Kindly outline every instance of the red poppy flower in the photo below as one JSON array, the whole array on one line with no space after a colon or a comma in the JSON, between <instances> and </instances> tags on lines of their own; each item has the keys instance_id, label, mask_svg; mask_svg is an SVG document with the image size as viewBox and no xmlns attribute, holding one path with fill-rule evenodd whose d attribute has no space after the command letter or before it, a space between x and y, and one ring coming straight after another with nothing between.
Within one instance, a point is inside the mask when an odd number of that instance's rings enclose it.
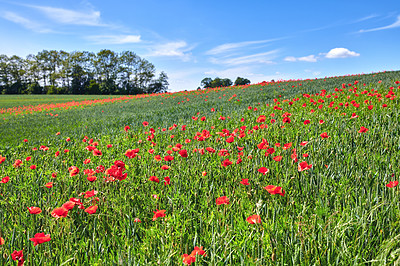
<instances>
[{"instance_id":1,"label":"red poppy flower","mask_svg":"<svg viewBox=\"0 0 400 266\"><path fill-rule=\"evenodd\" d=\"M69 210L73 209L76 204L74 201L68 200L70 201L68 201L61 206L63 207L68 210Z\"/></svg>"},{"instance_id":2,"label":"red poppy flower","mask_svg":"<svg viewBox=\"0 0 400 266\"><path fill-rule=\"evenodd\" d=\"M125 156L127 156L128 158L132 158L131 159L136 157L137 155L137 153L133 150L129 149L125 152Z\"/></svg>"},{"instance_id":3,"label":"red poppy flower","mask_svg":"<svg viewBox=\"0 0 400 266\"><path fill-rule=\"evenodd\" d=\"M5 244L5 240L1 237L0 238L0 246Z\"/></svg>"},{"instance_id":4,"label":"red poppy flower","mask_svg":"<svg viewBox=\"0 0 400 266\"><path fill-rule=\"evenodd\" d=\"M282 160L283 157L281 156L276 156L272 159L278 162Z\"/></svg>"},{"instance_id":5,"label":"red poppy flower","mask_svg":"<svg viewBox=\"0 0 400 266\"><path fill-rule=\"evenodd\" d=\"M351 117L353 119L358 117L358 114L357 116L354 112Z\"/></svg>"},{"instance_id":6,"label":"red poppy flower","mask_svg":"<svg viewBox=\"0 0 400 266\"><path fill-rule=\"evenodd\" d=\"M38 167L36 165L32 165L31 164L30 169L34 170Z\"/></svg>"},{"instance_id":7,"label":"red poppy flower","mask_svg":"<svg viewBox=\"0 0 400 266\"><path fill-rule=\"evenodd\" d=\"M204 249L203 251L203 246L198 247L196 246L195 245L194 249L191 254L192 255L194 256L198 254L201 255L206 256Z\"/></svg>"},{"instance_id":8,"label":"red poppy flower","mask_svg":"<svg viewBox=\"0 0 400 266\"><path fill-rule=\"evenodd\" d=\"M157 161L161 161L161 156L159 155L157 155L153 158Z\"/></svg>"},{"instance_id":9,"label":"red poppy flower","mask_svg":"<svg viewBox=\"0 0 400 266\"><path fill-rule=\"evenodd\" d=\"M398 185L399 181L391 181L387 184L385 185L389 188L397 187L396 186Z\"/></svg>"},{"instance_id":10,"label":"red poppy flower","mask_svg":"<svg viewBox=\"0 0 400 266\"><path fill-rule=\"evenodd\" d=\"M163 170L168 170L170 167L167 165L162 165L161 168Z\"/></svg>"},{"instance_id":11,"label":"red poppy flower","mask_svg":"<svg viewBox=\"0 0 400 266\"><path fill-rule=\"evenodd\" d=\"M189 254L184 254L182 255L183 261L183 263L187 265L192 265L190 264L195 262L195 256L191 255L193 254L187 255Z\"/></svg>"},{"instance_id":12,"label":"red poppy flower","mask_svg":"<svg viewBox=\"0 0 400 266\"><path fill-rule=\"evenodd\" d=\"M124 129L127 133L128 131L129 129L130 131L130 127L129 126L125 126Z\"/></svg>"},{"instance_id":13,"label":"red poppy flower","mask_svg":"<svg viewBox=\"0 0 400 266\"><path fill-rule=\"evenodd\" d=\"M259 223L257 224L261 223L261 219L260 216L255 214L256 215L252 215L247 218L246 221L251 224L255 224Z\"/></svg>"},{"instance_id":14,"label":"red poppy flower","mask_svg":"<svg viewBox=\"0 0 400 266\"><path fill-rule=\"evenodd\" d=\"M188 156L187 150L184 149L179 151L179 155L182 157L187 158Z\"/></svg>"},{"instance_id":15,"label":"red poppy flower","mask_svg":"<svg viewBox=\"0 0 400 266\"><path fill-rule=\"evenodd\" d=\"M79 172L79 168L78 168L75 166L70 166L72 167L68 167L70 168L68 169L70 173L70 177L72 177L78 174Z\"/></svg>"},{"instance_id":16,"label":"red poppy flower","mask_svg":"<svg viewBox=\"0 0 400 266\"><path fill-rule=\"evenodd\" d=\"M320 134L321 138L326 139L324 138L329 138L328 134L325 132L324 131L321 135Z\"/></svg>"},{"instance_id":17,"label":"red poppy flower","mask_svg":"<svg viewBox=\"0 0 400 266\"><path fill-rule=\"evenodd\" d=\"M234 137L232 136L228 138L227 137L226 142L231 143L234 141Z\"/></svg>"},{"instance_id":18,"label":"red poppy flower","mask_svg":"<svg viewBox=\"0 0 400 266\"><path fill-rule=\"evenodd\" d=\"M298 167L298 171L308 170L312 168L312 165L308 165L308 163L304 161L300 163L299 163Z\"/></svg>"},{"instance_id":19,"label":"red poppy flower","mask_svg":"<svg viewBox=\"0 0 400 266\"><path fill-rule=\"evenodd\" d=\"M96 148L96 149L93 150L93 155L96 156L101 156L102 154L102 152Z\"/></svg>"},{"instance_id":20,"label":"red poppy flower","mask_svg":"<svg viewBox=\"0 0 400 266\"><path fill-rule=\"evenodd\" d=\"M142 221L138 218L136 218L135 217L134 222L140 222Z\"/></svg>"},{"instance_id":21,"label":"red poppy flower","mask_svg":"<svg viewBox=\"0 0 400 266\"><path fill-rule=\"evenodd\" d=\"M233 164L233 162L232 162L228 159L225 160L220 164L224 167L226 167Z\"/></svg>"},{"instance_id":22,"label":"red poppy flower","mask_svg":"<svg viewBox=\"0 0 400 266\"><path fill-rule=\"evenodd\" d=\"M366 127L361 126L360 131L359 129L358 133L364 133L368 131L370 129L364 128Z\"/></svg>"},{"instance_id":23,"label":"red poppy flower","mask_svg":"<svg viewBox=\"0 0 400 266\"><path fill-rule=\"evenodd\" d=\"M258 172L263 173L263 175L264 175L269 172L269 169L265 167L262 167L258 169Z\"/></svg>"},{"instance_id":24,"label":"red poppy flower","mask_svg":"<svg viewBox=\"0 0 400 266\"><path fill-rule=\"evenodd\" d=\"M50 235L50 234L45 235L44 233L38 233L36 234L35 234L34 238L30 238L31 241L33 241L34 245L35 246L39 244L46 243L44 242L49 242L51 240Z\"/></svg>"},{"instance_id":25,"label":"red poppy flower","mask_svg":"<svg viewBox=\"0 0 400 266\"><path fill-rule=\"evenodd\" d=\"M373 105L369 105L368 108L370 110L374 109L373 108Z\"/></svg>"},{"instance_id":26,"label":"red poppy flower","mask_svg":"<svg viewBox=\"0 0 400 266\"><path fill-rule=\"evenodd\" d=\"M304 146L308 144L308 142L306 141L304 141L299 144L302 146Z\"/></svg>"},{"instance_id":27,"label":"red poppy flower","mask_svg":"<svg viewBox=\"0 0 400 266\"><path fill-rule=\"evenodd\" d=\"M32 214L39 214L43 211L38 207L27 207L27 208L31 215Z\"/></svg>"},{"instance_id":28,"label":"red poppy flower","mask_svg":"<svg viewBox=\"0 0 400 266\"><path fill-rule=\"evenodd\" d=\"M12 254L11 253L12 260L17 261L18 261L18 266L22 266L24 265L23 250L17 251L18 250L14 250Z\"/></svg>"},{"instance_id":29,"label":"red poppy flower","mask_svg":"<svg viewBox=\"0 0 400 266\"><path fill-rule=\"evenodd\" d=\"M169 155L168 155L164 157L165 162L166 161L170 161L174 160L174 157Z\"/></svg>"},{"instance_id":30,"label":"red poppy flower","mask_svg":"<svg viewBox=\"0 0 400 266\"><path fill-rule=\"evenodd\" d=\"M248 180L249 179L241 179L243 180L239 183L244 185L246 186L249 185Z\"/></svg>"},{"instance_id":31,"label":"red poppy flower","mask_svg":"<svg viewBox=\"0 0 400 266\"><path fill-rule=\"evenodd\" d=\"M325 120L320 120L319 123L320 124L326 123L323 121Z\"/></svg>"},{"instance_id":32,"label":"red poppy flower","mask_svg":"<svg viewBox=\"0 0 400 266\"><path fill-rule=\"evenodd\" d=\"M58 157L60 153L58 150L56 153L55 151L55 157Z\"/></svg>"},{"instance_id":33,"label":"red poppy flower","mask_svg":"<svg viewBox=\"0 0 400 266\"><path fill-rule=\"evenodd\" d=\"M144 125L142 126L146 126L144 127L148 126L149 123L146 121L145 120L142 124Z\"/></svg>"},{"instance_id":34,"label":"red poppy flower","mask_svg":"<svg viewBox=\"0 0 400 266\"><path fill-rule=\"evenodd\" d=\"M52 173L51 177L52 175L52 178L56 178L57 177L57 173L53 172L55 173Z\"/></svg>"},{"instance_id":35,"label":"red poppy flower","mask_svg":"<svg viewBox=\"0 0 400 266\"><path fill-rule=\"evenodd\" d=\"M292 144L291 142L289 143L284 144L283 150L287 150L291 148Z\"/></svg>"},{"instance_id":36,"label":"red poppy flower","mask_svg":"<svg viewBox=\"0 0 400 266\"><path fill-rule=\"evenodd\" d=\"M93 191L89 191L82 193L85 194L84 198L89 198L95 196L98 192L99 191L91 190Z\"/></svg>"},{"instance_id":37,"label":"red poppy flower","mask_svg":"<svg viewBox=\"0 0 400 266\"><path fill-rule=\"evenodd\" d=\"M267 185L267 186L263 188L266 189L270 194L275 195L273 194L278 194L282 196L286 195L285 194L285 190L282 189L282 187L278 187L273 185Z\"/></svg>"},{"instance_id":38,"label":"red poppy flower","mask_svg":"<svg viewBox=\"0 0 400 266\"><path fill-rule=\"evenodd\" d=\"M154 182L159 183L159 179L155 176L150 176L149 181L153 181Z\"/></svg>"},{"instance_id":39,"label":"red poppy flower","mask_svg":"<svg viewBox=\"0 0 400 266\"><path fill-rule=\"evenodd\" d=\"M49 182L44 185L48 188L52 188L53 186L53 182Z\"/></svg>"},{"instance_id":40,"label":"red poppy flower","mask_svg":"<svg viewBox=\"0 0 400 266\"><path fill-rule=\"evenodd\" d=\"M91 159L87 158L89 159L85 159L83 163L85 164L89 164L91 161Z\"/></svg>"},{"instance_id":41,"label":"red poppy flower","mask_svg":"<svg viewBox=\"0 0 400 266\"><path fill-rule=\"evenodd\" d=\"M2 164L6 159L6 157L3 157L1 154L0 157L0 164Z\"/></svg>"},{"instance_id":42,"label":"red poppy flower","mask_svg":"<svg viewBox=\"0 0 400 266\"><path fill-rule=\"evenodd\" d=\"M165 180L164 185L167 186L165 185L170 185L170 178L171 177L168 176L164 177L164 182Z\"/></svg>"},{"instance_id":43,"label":"red poppy flower","mask_svg":"<svg viewBox=\"0 0 400 266\"><path fill-rule=\"evenodd\" d=\"M216 204L219 205L225 204L225 205L229 204L229 198L227 196L223 196L216 199Z\"/></svg>"},{"instance_id":44,"label":"red poppy flower","mask_svg":"<svg viewBox=\"0 0 400 266\"><path fill-rule=\"evenodd\" d=\"M310 124L310 120L305 120L304 123L304 125Z\"/></svg>"},{"instance_id":45,"label":"red poppy flower","mask_svg":"<svg viewBox=\"0 0 400 266\"><path fill-rule=\"evenodd\" d=\"M262 123L266 121L266 116L262 115L261 115L257 118L256 122L258 123Z\"/></svg>"},{"instance_id":46,"label":"red poppy flower","mask_svg":"<svg viewBox=\"0 0 400 266\"><path fill-rule=\"evenodd\" d=\"M88 214L92 214L96 213L96 212L98 208L98 206L96 205L92 206L91 206L85 209L84 211L88 213Z\"/></svg>"},{"instance_id":47,"label":"red poppy flower","mask_svg":"<svg viewBox=\"0 0 400 266\"><path fill-rule=\"evenodd\" d=\"M68 209L67 209L64 207L58 207L60 208L56 208L51 212L51 216L55 217L53 218L57 218L66 217L68 214Z\"/></svg>"},{"instance_id":48,"label":"red poppy flower","mask_svg":"<svg viewBox=\"0 0 400 266\"><path fill-rule=\"evenodd\" d=\"M276 151L275 150L274 148L268 148L265 154L265 156L267 156L272 154Z\"/></svg>"},{"instance_id":49,"label":"red poppy flower","mask_svg":"<svg viewBox=\"0 0 400 266\"><path fill-rule=\"evenodd\" d=\"M154 215L152 219L154 221L158 218L164 217L166 216L165 212L167 211L165 210L157 210L152 212L154 212Z\"/></svg>"},{"instance_id":50,"label":"red poppy flower","mask_svg":"<svg viewBox=\"0 0 400 266\"><path fill-rule=\"evenodd\" d=\"M9 176L5 176L7 177L2 178L0 182L1 183L5 183L9 182L10 179Z\"/></svg>"},{"instance_id":51,"label":"red poppy flower","mask_svg":"<svg viewBox=\"0 0 400 266\"><path fill-rule=\"evenodd\" d=\"M202 173L202 176L206 176L207 174L206 170L205 172L204 170Z\"/></svg>"},{"instance_id":52,"label":"red poppy flower","mask_svg":"<svg viewBox=\"0 0 400 266\"><path fill-rule=\"evenodd\" d=\"M97 177L93 175L88 175L87 179L89 182L93 182L97 180Z\"/></svg>"}]
</instances>

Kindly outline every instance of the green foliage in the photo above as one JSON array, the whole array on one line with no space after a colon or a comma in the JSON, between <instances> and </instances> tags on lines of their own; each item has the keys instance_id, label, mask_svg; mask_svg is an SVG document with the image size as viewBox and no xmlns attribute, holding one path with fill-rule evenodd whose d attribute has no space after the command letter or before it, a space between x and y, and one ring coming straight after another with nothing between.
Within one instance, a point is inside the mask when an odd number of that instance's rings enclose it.
<instances>
[{"instance_id":1,"label":"green foliage","mask_svg":"<svg viewBox=\"0 0 400 266\"><path fill-rule=\"evenodd\" d=\"M168 90L168 76L163 72L158 79L154 79L155 73L155 69L154 65L130 51L124 51L119 54L108 49L104 49L96 54L84 51L83 52L77 51L70 53L64 51L44 50L35 55L29 55L24 59L17 56L8 57L5 55L0 55L0 92L3 94L101 94L105 95L112 94L132 94L164 92Z\"/></svg>"},{"instance_id":2,"label":"green foliage","mask_svg":"<svg viewBox=\"0 0 400 266\"><path fill-rule=\"evenodd\" d=\"M237 77L237 79L236 79L234 84L235 86L240 85L246 85L251 83L249 79L245 78Z\"/></svg>"},{"instance_id":3,"label":"green foliage","mask_svg":"<svg viewBox=\"0 0 400 266\"><path fill-rule=\"evenodd\" d=\"M201 86L203 86L205 88L210 88L223 87L227 87L232 85L232 81L229 79L228 78L222 79L218 77L214 78L216 79L206 78L204 78L201 82Z\"/></svg>"},{"instance_id":4,"label":"green foliage","mask_svg":"<svg viewBox=\"0 0 400 266\"><path fill-rule=\"evenodd\" d=\"M57 264L100 265L104 264L165 265L182 265L182 255L191 253L195 246L202 246L207 256L196 255L195 265L297 265L368 264L389 265L398 263L400 239L400 201L399 186L390 188L385 185L398 179L400 154L399 145L400 103L398 99L400 72L382 73L331 78L327 79L269 83L245 87L227 87L152 96L144 95L128 100L59 109L46 109L14 115L17 111L0 113L0 155L7 157L0 167L2 175L11 177L9 182L0 184L0 236L6 241L0 248L0 264L12 264L10 254L15 250L23 250L28 265ZM94 169L100 164L109 169L117 159L125 161L127 179L105 182L106 173L95 173L96 181L88 181L84 169ZM50 213L73 197L80 198L86 207L98 205L97 213L89 214L75 206L66 217L55 219ZM37 96L23 95L18 100L24 103L48 103L58 99L51 95ZM51 234L51 240L34 247L29 238L40 232ZM285 190L285 196L271 194L265 189L267 185L278 186ZM249 224L245 218L255 214L261 215L261 224ZM259 144L266 141L275 150L272 155L266 154L267 149L260 149ZM86 198L79 193L96 190L98 199ZM216 205L216 199L222 196L229 197L229 205ZM43 212L34 216L26 210L32 206L40 207ZM14 101L18 99L0 96L0 106ZM155 210L165 210L166 216L152 220ZM68 169L71 165L80 168L80 173L72 177ZM299 171L299 163L304 161L311 166L309 170ZM127 158L126 151L139 149L133 158ZM95 156L88 146L101 150L102 156ZM225 167L220 163L227 158L234 164ZM261 166L270 169L265 175L257 171ZM23 161L21 167L12 166L18 158ZM165 176L170 176L170 185L163 185ZM158 176L160 183L150 181L150 176ZM182 157L178 152L187 149L188 157ZM222 149L227 149L228 156L218 155ZM167 155L173 156L175 160L165 161ZM249 186L239 183L248 178ZM43 185L53 181L52 189ZM169 170L161 170L163 165L169 165ZM160 155L161 161L155 160L155 155ZM360 134L361 127L369 130ZM329 138L320 137L325 131ZM43 144L49 150L39 149ZM208 147L215 149L215 153L210 152ZM50 176L57 171L56 179ZM37 165L34 171L29 165ZM274 156L283 156L280 161Z\"/></svg>"}]
</instances>

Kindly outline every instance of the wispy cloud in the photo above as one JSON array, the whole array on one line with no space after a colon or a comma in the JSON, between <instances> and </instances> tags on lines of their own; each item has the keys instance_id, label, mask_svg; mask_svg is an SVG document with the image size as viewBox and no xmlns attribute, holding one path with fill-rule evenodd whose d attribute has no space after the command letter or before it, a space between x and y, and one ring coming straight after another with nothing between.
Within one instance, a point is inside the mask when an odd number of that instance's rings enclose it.
<instances>
[{"instance_id":1,"label":"wispy cloud","mask_svg":"<svg viewBox=\"0 0 400 266\"><path fill-rule=\"evenodd\" d=\"M184 41L178 41L174 42L166 42L168 43L154 45L149 47L150 51L150 53L146 56L153 57L175 57L179 58L184 61L188 61L191 59L191 55L190 51L194 48L194 46L190 46Z\"/></svg>"},{"instance_id":2,"label":"wispy cloud","mask_svg":"<svg viewBox=\"0 0 400 266\"><path fill-rule=\"evenodd\" d=\"M249 55L237 57L229 58L211 58L210 61L211 62L215 64L229 65L234 66L234 65L253 64L273 64L275 63L271 60L277 56L278 50L271 50L271 51L260 53Z\"/></svg>"},{"instance_id":3,"label":"wispy cloud","mask_svg":"<svg viewBox=\"0 0 400 266\"><path fill-rule=\"evenodd\" d=\"M93 42L96 44L120 44L137 43L141 42L141 36L139 35L92 35L85 38Z\"/></svg>"},{"instance_id":4,"label":"wispy cloud","mask_svg":"<svg viewBox=\"0 0 400 266\"><path fill-rule=\"evenodd\" d=\"M40 11L42 13L48 18L57 23L64 24L76 25L95 26L108 26L100 21L100 11L88 10L90 11L78 11L69 9L59 8L47 6L27 5L27 6Z\"/></svg>"},{"instance_id":5,"label":"wispy cloud","mask_svg":"<svg viewBox=\"0 0 400 266\"><path fill-rule=\"evenodd\" d=\"M326 55L325 53L325 57L330 59L339 58L357 57L361 55L360 54L353 51L351 51L346 48L332 48ZM322 53L321 55L323 55Z\"/></svg>"},{"instance_id":6,"label":"wispy cloud","mask_svg":"<svg viewBox=\"0 0 400 266\"><path fill-rule=\"evenodd\" d=\"M283 39L285 38L276 38L274 39L265 40L253 41L249 41L233 43L228 43L217 46L205 52L207 53L204 54L210 55L214 55L226 53L231 52L238 49L250 46L259 44L263 44Z\"/></svg>"},{"instance_id":7,"label":"wispy cloud","mask_svg":"<svg viewBox=\"0 0 400 266\"><path fill-rule=\"evenodd\" d=\"M20 25L25 28L37 32L42 33L46 33L51 32L51 30L46 28L42 25L25 17L23 17L13 12L7 11L1 14L2 19L3 18L10 21Z\"/></svg>"},{"instance_id":8,"label":"wispy cloud","mask_svg":"<svg viewBox=\"0 0 400 266\"><path fill-rule=\"evenodd\" d=\"M360 33L376 31L384 30L389 29L400 27L400 16L398 16L395 22L391 24L386 26L380 27L364 30L363 29L359 31Z\"/></svg>"},{"instance_id":9,"label":"wispy cloud","mask_svg":"<svg viewBox=\"0 0 400 266\"><path fill-rule=\"evenodd\" d=\"M372 14L373 15L369 15L361 18L354 21L356 23L368 20L374 18L378 17L378 15Z\"/></svg>"},{"instance_id":10,"label":"wispy cloud","mask_svg":"<svg viewBox=\"0 0 400 266\"><path fill-rule=\"evenodd\" d=\"M285 58L284 57L284 61L293 62L299 61L308 62L317 62L318 59L319 58L314 55L308 55L310 56L298 57L289 56Z\"/></svg>"}]
</instances>

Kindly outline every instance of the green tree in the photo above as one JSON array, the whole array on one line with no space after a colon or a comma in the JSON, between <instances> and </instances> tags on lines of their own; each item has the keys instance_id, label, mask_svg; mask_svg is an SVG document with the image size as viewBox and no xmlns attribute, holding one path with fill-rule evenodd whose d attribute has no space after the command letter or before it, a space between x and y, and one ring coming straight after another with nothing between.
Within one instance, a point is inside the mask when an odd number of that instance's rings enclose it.
<instances>
[{"instance_id":1,"label":"green tree","mask_svg":"<svg viewBox=\"0 0 400 266\"><path fill-rule=\"evenodd\" d=\"M236 79L234 84L235 86L238 85L246 85L251 83L250 80L249 80L246 78L237 77L237 79Z\"/></svg>"},{"instance_id":2,"label":"green tree","mask_svg":"<svg viewBox=\"0 0 400 266\"><path fill-rule=\"evenodd\" d=\"M104 49L96 54L95 66L98 77L97 81L100 85L100 89L103 94L114 94L116 90L116 82L118 67L118 55L114 52L110 50Z\"/></svg>"},{"instance_id":3,"label":"green tree","mask_svg":"<svg viewBox=\"0 0 400 266\"><path fill-rule=\"evenodd\" d=\"M208 77L206 78L205 78L202 80L200 85L204 88L211 87L211 82L214 81L210 78Z\"/></svg>"},{"instance_id":4,"label":"green tree","mask_svg":"<svg viewBox=\"0 0 400 266\"><path fill-rule=\"evenodd\" d=\"M166 73L165 72L161 72L158 79L155 80L148 86L147 93L162 93L167 92L169 83L168 82L168 77Z\"/></svg>"}]
</instances>

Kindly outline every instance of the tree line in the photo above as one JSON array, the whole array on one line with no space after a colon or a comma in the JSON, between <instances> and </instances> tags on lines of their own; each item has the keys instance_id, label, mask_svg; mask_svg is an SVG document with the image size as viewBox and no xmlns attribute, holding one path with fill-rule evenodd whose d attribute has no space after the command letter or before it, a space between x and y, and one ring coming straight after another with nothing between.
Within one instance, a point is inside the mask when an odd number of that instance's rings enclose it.
<instances>
[{"instance_id":1,"label":"tree line","mask_svg":"<svg viewBox=\"0 0 400 266\"><path fill-rule=\"evenodd\" d=\"M231 80L228 78L220 79L222 78L217 77L214 79L207 77L208 78L204 78L201 82L201 86L204 88L208 88L225 87L230 86L233 84ZM234 83L235 86L240 85L245 85L250 84L250 80L249 80L246 78L237 77L237 78Z\"/></svg>"},{"instance_id":2,"label":"tree line","mask_svg":"<svg viewBox=\"0 0 400 266\"><path fill-rule=\"evenodd\" d=\"M69 53L64 51L48 50L43 50L35 55L31 54L24 58L14 55L10 57L4 55L0 55L0 93L5 94L122 94L160 93L168 91L168 77L166 73L162 72L156 78L156 70L154 65L145 59L141 58L132 51L124 51L120 53L105 49L97 53L85 51L76 51Z\"/></svg>"}]
</instances>

